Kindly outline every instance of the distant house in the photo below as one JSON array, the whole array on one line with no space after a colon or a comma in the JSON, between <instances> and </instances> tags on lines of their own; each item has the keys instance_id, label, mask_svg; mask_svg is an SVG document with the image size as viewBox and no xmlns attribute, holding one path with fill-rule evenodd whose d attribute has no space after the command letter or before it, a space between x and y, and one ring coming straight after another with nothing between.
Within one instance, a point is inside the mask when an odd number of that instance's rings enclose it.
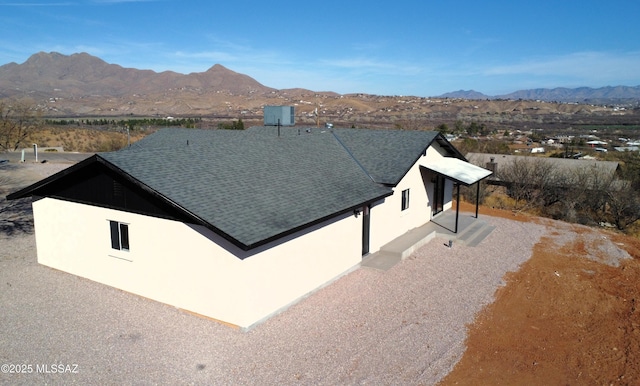
<instances>
[{"instance_id":1,"label":"distant house","mask_svg":"<svg viewBox=\"0 0 640 386\"><path fill-rule=\"evenodd\" d=\"M605 147L609 144L608 143L603 141L597 140L592 140L586 142L587 145L593 148L600 148Z\"/></svg>"},{"instance_id":2,"label":"distant house","mask_svg":"<svg viewBox=\"0 0 640 386\"><path fill-rule=\"evenodd\" d=\"M470 164L439 132L387 130L292 128L255 127L244 131L163 129L121 151L97 154L71 167L8 196L9 200L32 196L39 263L247 329L355 267L369 254L378 251L382 246L452 207L454 185L470 185L488 176L491 172Z\"/></svg>"},{"instance_id":3,"label":"distant house","mask_svg":"<svg viewBox=\"0 0 640 386\"><path fill-rule=\"evenodd\" d=\"M614 148L615 150L620 152L633 151L640 151L640 146L626 146L622 147L616 147Z\"/></svg>"}]
</instances>

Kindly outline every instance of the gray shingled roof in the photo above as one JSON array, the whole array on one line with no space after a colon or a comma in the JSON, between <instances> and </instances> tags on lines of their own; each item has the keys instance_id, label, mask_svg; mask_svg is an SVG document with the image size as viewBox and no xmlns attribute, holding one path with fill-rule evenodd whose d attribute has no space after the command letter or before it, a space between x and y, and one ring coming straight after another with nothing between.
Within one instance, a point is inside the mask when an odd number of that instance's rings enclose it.
<instances>
[{"instance_id":1,"label":"gray shingled roof","mask_svg":"<svg viewBox=\"0 0 640 386\"><path fill-rule=\"evenodd\" d=\"M400 181L422 154L431 144L439 133L435 131L372 130L353 129L340 129L334 131L337 136L369 174L373 180L379 183L393 186L397 185Z\"/></svg>"},{"instance_id":2,"label":"gray shingled roof","mask_svg":"<svg viewBox=\"0 0 640 386\"><path fill-rule=\"evenodd\" d=\"M393 194L391 187L397 184L435 139L454 156L463 158L438 132L418 131L351 129L280 128L280 137L275 127L256 127L242 131L179 129L163 129L120 151L100 154L55 175L13 194L12 199L35 194L43 187L66 174L95 162L104 162L130 180L163 199L241 248L248 250Z\"/></svg>"},{"instance_id":3,"label":"gray shingled roof","mask_svg":"<svg viewBox=\"0 0 640 386\"><path fill-rule=\"evenodd\" d=\"M213 130L166 129L146 138L128 149L99 155L130 176L196 216L249 249L286 233L391 194L390 189L372 182L331 133L281 137L250 132Z\"/></svg>"},{"instance_id":4,"label":"gray shingled roof","mask_svg":"<svg viewBox=\"0 0 640 386\"><path fill-rule=\"evenodd\" d=\"M436 140L446 147L450 154L456 158L465 159L437 131L365 129L352 129L336 128L331 130L322 128L298 128L280 127L280 136L312 135L320 133L332 133L375 182L391 186L396 186L426 149ZM277 136L277 127L253 127L246 130L250 132Z\"/></svg>"}]
</instances>

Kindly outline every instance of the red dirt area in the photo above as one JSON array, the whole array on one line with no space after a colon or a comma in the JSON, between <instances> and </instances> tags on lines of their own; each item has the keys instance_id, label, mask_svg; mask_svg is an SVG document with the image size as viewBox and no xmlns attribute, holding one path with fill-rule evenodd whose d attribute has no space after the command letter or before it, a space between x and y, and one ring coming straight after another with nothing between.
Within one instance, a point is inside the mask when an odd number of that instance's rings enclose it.
<instances>
[{"instance_id":1,"label":"red dirt area","mask_svg":"<svg viewBox=\"0 0 640 386\"><path fill-rule=\"evenodd\" d=\"M507 275L506 285L497 291L495 302L484 309L469 328L466 353L451 373L442 381L441 385L515 384L584 385L640 385L640 256L640 240L616 233L553 221L511 212L481 207L479 213L522 221L529 221L549 225L547 235L534 248L532 257L518 271ZM460 209L475 210L465 203Z\"/></svg>"}]
</instances>

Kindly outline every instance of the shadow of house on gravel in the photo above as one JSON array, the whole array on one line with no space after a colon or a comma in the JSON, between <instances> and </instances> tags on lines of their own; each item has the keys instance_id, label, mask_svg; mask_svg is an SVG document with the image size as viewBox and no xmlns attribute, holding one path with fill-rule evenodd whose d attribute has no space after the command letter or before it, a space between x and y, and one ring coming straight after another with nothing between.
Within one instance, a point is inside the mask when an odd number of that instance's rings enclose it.
<instances>
[{"instance_id":1,"label":"shadow of house on gravel","mask_svg":"<svg viewBox=\"0 0 640 386\"><path fill-rule=\"evenodd\" d=\"M31 204L32 199L21 199L13 201L8 201L6 197L14 188L28 185L28 181L26 182L20 181L14 178L10 177L19 167L9 164L2 164L0 168L0 234L11 236L17 234L32 234L34 230L33 214Z\"/></svg>"},{"instance_id":2,"label":"shadow of house on gravel","mask_svg":"<svg viewBox=\"0 0 640 386\"><path fill-rule=\"evenodd\" d=\"M0 203L0 233L9 236L17 234L32 234L34 230L34 223L31 208L31 199L24 199L12 202L7 201L4 197Z\"/></svg>"}]
</instances>

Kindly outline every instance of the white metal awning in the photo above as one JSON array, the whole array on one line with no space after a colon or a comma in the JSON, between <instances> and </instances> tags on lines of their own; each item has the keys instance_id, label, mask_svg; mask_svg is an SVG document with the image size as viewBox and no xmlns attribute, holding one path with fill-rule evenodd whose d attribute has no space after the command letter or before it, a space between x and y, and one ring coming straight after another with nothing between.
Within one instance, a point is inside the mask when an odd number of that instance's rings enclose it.
<instances>
[{"instance_id":1,"label":"white metal awning","mask_svg":"<svg viewBox=\"0 0 640 386\"><path fill-rule=\"evenodd\" d=\"M446 157L429 163L423 166L428 169L439 174L441 174L454 181L467 186L471 185L491 175L491 171L456 158Z\"/></svg>"}]
</instances>

